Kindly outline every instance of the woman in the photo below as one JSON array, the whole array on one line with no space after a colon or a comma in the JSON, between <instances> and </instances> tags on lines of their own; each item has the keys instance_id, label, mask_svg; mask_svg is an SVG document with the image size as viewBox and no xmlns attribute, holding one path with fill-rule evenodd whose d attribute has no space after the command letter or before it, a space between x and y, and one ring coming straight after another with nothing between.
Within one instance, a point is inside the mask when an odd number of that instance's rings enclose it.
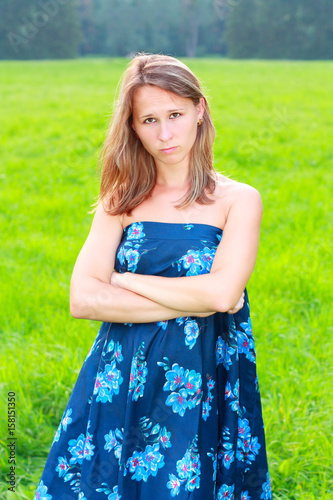
<instances>
[{"instance_id":1,"label":"woman","mask_svg":"<svg viewBox=\"0 0 333 500\"><path fill-rule=\"evenodd\" d=\"M213 170L213 151L214 129L208 105L197 79L187 66L172 57L142 54L133 59L124 75L117 104L101 156L103 165L100 194L90 233L77 259L71 281L70 306L73 317L104 321L85 361L56 434L35 498L47 500L98 499L149 500L154 498L259 500L271 498L264 434L246 285L254 268L258 247L262 205L258 192L251 187L228 179Z\"/></svg>"}]
</instances>

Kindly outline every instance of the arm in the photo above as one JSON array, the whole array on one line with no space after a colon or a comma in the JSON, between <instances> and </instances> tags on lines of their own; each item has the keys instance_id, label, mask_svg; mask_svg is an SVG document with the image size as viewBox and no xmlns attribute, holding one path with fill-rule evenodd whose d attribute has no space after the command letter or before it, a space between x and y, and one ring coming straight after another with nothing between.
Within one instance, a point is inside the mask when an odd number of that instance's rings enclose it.
<instances>
[{"instance_id":1,"label":"arm","mask_svg":"<svg viewBox=\"0 0 333 500\"><path fill-rule=\"evenodd\" d=\"M118 216L110 216L106 214L100 205L95 214L88 237L82 248L75 264L71 280L70 291L70 313L76 318L89 319L101 321L133 323L160 321L183 316L198 316L198 314L175 308L169 308L133 292L118 288L110 284L110 278L114 267L116 252L121 239L123 230ZM214 312L201 315L206 316Z\"/></svg>"},{"instance_id":2,"label":"arm","mask_svg":"<svg viewBox=\"0 0 333 500\"><path fill-rule=\"evenodd\" d=\"M177 307L199 312L214 311L226 312L232 310L237 303L249 279L254 268L258 249L261 217L262 219L262 203L259 193L249 186L241 185L233 195L231 201L222 239L217 249L212 268L209 274L188 277L170 278L136 275L128 273L119 276L116 272L112 276L111 283L146 297L170 308Z\"/></svg>"},{"instance_id":3,"label":"arm","mask_svg":"<svg viewBox=\"0 0 333 500\"><path fill-rule=\"evenodd\" d=\"M71 307L71 313L75 318L122 323L142 323L168 320L185 316L209 316L215 312L199 313L189 312L168 308L135 293L92 279L86 282L86 297L81 296L81 302L77 308Z\"/></svg>"}]
</instances>

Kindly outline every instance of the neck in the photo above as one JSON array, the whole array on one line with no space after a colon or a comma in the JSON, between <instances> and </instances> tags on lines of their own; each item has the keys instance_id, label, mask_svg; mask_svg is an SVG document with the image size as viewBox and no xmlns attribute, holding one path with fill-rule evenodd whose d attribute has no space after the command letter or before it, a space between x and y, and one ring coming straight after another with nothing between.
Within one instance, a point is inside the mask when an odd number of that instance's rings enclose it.
<instances>
[{"instance_id":1,"label":"neck","mask_svg":"<svg viewBox=\"0 0 333 500\"><path fill-rule=\"evenodd\" d=\"M180 190L187 190L189 185L190 179L189 172L189 168L179 169L179 166L168 165L161 167L157 166L157 172L156 185L163 187L170 188L176 188Z\"/></svg>"}]
</instances>

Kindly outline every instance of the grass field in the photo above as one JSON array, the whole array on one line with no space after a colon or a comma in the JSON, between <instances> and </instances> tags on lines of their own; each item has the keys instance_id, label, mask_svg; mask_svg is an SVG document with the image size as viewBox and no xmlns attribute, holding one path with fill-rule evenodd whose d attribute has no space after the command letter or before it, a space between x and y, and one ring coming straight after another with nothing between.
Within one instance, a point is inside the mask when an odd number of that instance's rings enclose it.
<instances>
[{"instance_id":1,"label":"grass field","mask_svg":"<svg viewBox=\"0 0 333 500\"><path fill-rule=\"evenodd\" d=\"M261 244L256 268L248 287L257 348L259 380L262 397L270 470L275 500L333 500L332 393L332 282L330 273L332 230L330 204L332 200L333 128L332 98L333 92L333 62L288 62L207 60L186 61L203 81L208 91L217 131L215 150L216 168L238 180L255 186L261 193L264 205ZM69 61L20 62L0 62L2 104L0 118L1 142L1 246L0 250L1 294L0 322L1 454L0 496L4 499L32 499L58 424L83 361L99 329L99 323L74 319L70 316L68 303L70 276L78 253L88 233L92 217L88 212L98 193L99 183L96 173L97 154L103 140L112 106L115 88L127 60L88 59ZM16 392L16 493L8 492L5 476L8 472L7 423L7 394L10 390Z\"/></svg>"}]
</instances>

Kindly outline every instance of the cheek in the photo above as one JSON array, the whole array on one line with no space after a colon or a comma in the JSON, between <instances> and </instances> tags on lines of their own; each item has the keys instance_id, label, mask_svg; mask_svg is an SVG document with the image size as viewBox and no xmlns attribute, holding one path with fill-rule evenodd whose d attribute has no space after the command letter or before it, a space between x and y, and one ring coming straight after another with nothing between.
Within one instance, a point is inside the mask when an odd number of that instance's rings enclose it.
<instances>
[{"instance_id":1,"label":"cheek","mask_svg":"<svg viewBox=\"0 0 333 500\"><path fill-rule=\"evenodd\" d=\"M195 118L196 117L191 117L191 119L189 119L186 125L186 131L189 136L196 136L197 130L197 122ZM182 130L185 130L185 126L184 129Z\"/></svg>"},{"instance_id":2,"label":"cheek","mask_svg":"<svg viewBox=\"0 0 333 500\"><path fill-rule=\"evenodd\" d=\"M148 144L151 143L152 139L151 135L149 132L145 131L143 132L141 132L138 134L140 139L142 143Z\"/></svg>"},{"instance_id":3,"label":"cheek","mask_svg":"<svg viewBox=\"0 0 333 500\"><path fill-rule=\"evenodd\" d=\"M136 130L136 132L142 143L143 142L147 142L145 141L149 140L149 131L146 131L148 130L141 127L137 127Z\"/></svg>"},{"instance_id":4,"label":"cheek","mask_svg":"<svg viewBox=\"0 0 333 500\"><path fill-rule=\"evenodd\" d=\"M151 151L153 142L151 135L153 135L146 131L144 133L140 132L138 134L140 140L145 149L149 152Z\"/></svg>"}]
</instances>

